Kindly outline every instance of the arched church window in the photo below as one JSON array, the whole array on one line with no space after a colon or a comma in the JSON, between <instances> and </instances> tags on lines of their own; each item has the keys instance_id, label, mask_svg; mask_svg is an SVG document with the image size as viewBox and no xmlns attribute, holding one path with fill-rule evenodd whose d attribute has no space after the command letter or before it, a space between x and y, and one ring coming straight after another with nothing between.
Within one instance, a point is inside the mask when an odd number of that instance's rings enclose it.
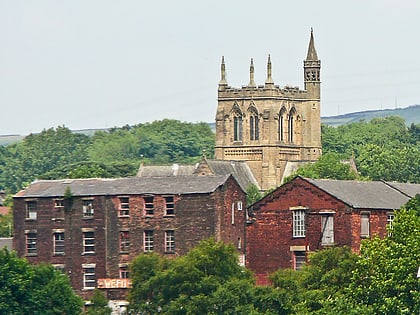
<instances>
[{"instance_id":1,"label":"arched church window","mask_svg":"<svg viewBox=\"0 0 420 315\"><path fill-rule=\"evenodd\" d=\"M233 121L234 121L234 133L233 131L234 137L234 141L242 141L242 116L239 114L235 114Z\"/></svg>"},{"instance_id":2,"label":"arched church window","mask_svg":"<svg viewBox=\"0 0 420 315\"><path fill-rule=\"evenodd\" d=\"M285 134L284 130L285 126L285 115L286 111L283 107L279 114L278 125L278 139L279 141L284 142L285 140Z\"/></svg>"},{"instance_id":3,"label":"arched church window","mask_svg":"<svg viewBox=\"0 0 420 315\"><path fill-rule=\"evenodd\" d=\"M294 117L296 113L294 109L293 109L289 112L288 125L288 141L289 143L293 143L294 141L294 136L293 138L294 130L294 123L295 117Z\"/></svg>"},{"instance_id":4,"label":"arched church window","mask_svg":"<svg viewBox=\"0 0 420 315\"><path fill-rule=\"evenodd\" d=\"M255 113L251 113L249 120L250 126L250 140L259 140L259 119L257 114Z\"/></svg>"}]
</instances>

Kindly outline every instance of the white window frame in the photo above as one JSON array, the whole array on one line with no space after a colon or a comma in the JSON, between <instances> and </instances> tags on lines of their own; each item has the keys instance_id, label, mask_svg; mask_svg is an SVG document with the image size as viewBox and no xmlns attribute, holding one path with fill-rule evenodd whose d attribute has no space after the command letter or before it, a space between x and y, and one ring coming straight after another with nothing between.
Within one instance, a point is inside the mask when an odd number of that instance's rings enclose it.
<instances>
[{"instance_id":1,"label":"white window frame","mask_svg":"<svg viewBox=\"0 0 420 315\"><path fill-rule=\"evenodd\" d=\"M174 216L175 214L175 203L174 196L164 196L165 202L165 216Z\"/></svg>"},{"instance_id":2,"label":"white window frame","mask_svg":"<svg viewBox=\"0 0 420 315\"><path fill-rule=\"evenodd\" d=\"M304 209L292 209L293 217L293 224L292 229L293 237L297 238L306 236L306 208Z\"/></svg>"},{"instance_id":3,"label":"white window frame","mask_svg":"<svg viewBox=\"0 0 420 315\"><path fill-rule=\"evenodd\" d=\"M130 248L130 232L128 231L120 231L120 240L119 244L120 252L129 252Z\"/></svg>"},{"instance_id":4,"label":"white window frame","mask_svg":"<svg viewBox=\"0 0 420 315\"><path fill-rule=\"evenodd\" d=\"M387 235L390 236L392 235L393 224L394 218L395 220L395 216L394 212L388 212L387 215L387 231L388 231Z\"/></svg>"},{"instance_id":5,"label":"white window frame","mask_svg":"<svg viewBox=\"0 0 420 315\"><path fill-rule=\"evenodd\" d=\"M95 232L93 231L83 231L83 254L94 254L95 252Z\"/></svg>"},{"instance_id":6,"label":"white window frame","mask_svg":"<svg viewBox=\"0 0 420 315\"><path fill-rule=\"evenodd\" d=\"M29 255L37 255L37 232L35 231L29 231L25 233L26 235L26 254Z\"/></svg>"},{"instance_id":7,"label":"white window frame","mask_svg":"<svg viewBox=\"0 0 420 315\"><path fill-rule=\"evenodd\" d=\"M127 217L131 214L130 213L129 197L125 196L121 196L120 198L119 196L119 216L122 217Z\"/></svg>"},{"instance_id":8,"label":"white window frame","mask_svg":"<svg viewBox=\"0 0 420 315\"><path fill-rule=\"evenodd\" d=\"M54 202L54 206L58 211L60 208L64 208L64 199L55 199Z\"/></svg>"},{"instance_id":9,"label":"white window frame","mask_svg":"<svg viewBox=\"0 0 420 315\"><path fill-rule=\"evenodd\" d=\"M94 214L93 199L84 199L82 200L83 216L85 218L93 218Z\"/></svg>"},{"instance_id":10,"label":"white window frame","mask_svg":"<svg viewBox=\"0 0 420 315\"><path fill-rule=\"evenodd\" d=\"M231 224L234 225L235 223L235 202L233 202L231 206Z\"/></svg>"},{"instance_id":11,"label":"white window frame","mask_svg":"<svg viewBox=\"0 0 420 315\"><path fill-rule=\"evenodd\" d=\"M26 219L29 220L36 220L37 218L37 201L35 200L27 200L26 203Z\"/></svg>"},{"instance_id":12,"label":"white window frame","mask_svg":"<svg viewBox=\"0 0 420 315\"><path fill-rule=\"evenodd\" d=\"M144 252L153 252L154 250L154 231L152 230L145 230L144 233Z\"/></svg>"},{"instance_id":13,"label":"white window frame","mask_svg":"<svg viewBox=\"0 0 420 315\"><path fill-rule=\"evenodd\" d=\"M129 266L127 265L120 265L119 268L119 278L124 279L128 279L129 277Z\"/></svg>"},{"instance_id":14,"label":"white window frame","mask_svg":"<svg viewBox=\"0 0 420 315\"><path fill-rule=\"evenodd\" d=\"M166 230L165 233L165 252L168 253L174 253L175 251L175 231L173 230Z\"/></svg>"},{"instance_id":15,"label":"white window frame","mask_svg":"<svg viewBox=\"0 0 420 315\"><path fill-rule=\"evenodd\" d=\"M64 255L65 253L65 236L64 231L54 231L53 236L53 254L56 255ZM61 248L62 250L59 249Z\"/></svg>"},{"instance_id":16,"label":"white window frame","mask_svg":"<svg viewBox=\"0 0 420 315\"><path fill-rule=\"evenodd\" d=\"M154 196L145 196L143 197L144 203L144 215L147 216L153 216L154 214Z\"/></svg>"},{"instance_id":17,"label":"white window frame","mask_svg":"<svg viewBox=\"0 0 420 315\"><path fill-rule=\"evenodd\" d=\"M238 201L237 203L237 207L238 211L242 211L243 209L243 205L242 201Z\"/></svg>"},{"instance_id":18,"label":"white window frame","mask_svg":"<svg viewBox=\"0 0 420 315\"><path fill-rule=\"evenodd\" d=\"M293 257L294 267L293 265L294 270L299 270L303 267L306 262L306 252L304 251L294 251L293 253Z\"/></svg>"},{"instance_id":19,"label":"white window frame","mask_svg":"<svg viewBox=\"0 0 420 315\"><path fill-rule=\"evenodd\" d=\"M86 290L92 290L96 288L96 271L95 273L96 264L84 264L82 265L83 283L83 289Z\"/></svg>"}]
</instances>

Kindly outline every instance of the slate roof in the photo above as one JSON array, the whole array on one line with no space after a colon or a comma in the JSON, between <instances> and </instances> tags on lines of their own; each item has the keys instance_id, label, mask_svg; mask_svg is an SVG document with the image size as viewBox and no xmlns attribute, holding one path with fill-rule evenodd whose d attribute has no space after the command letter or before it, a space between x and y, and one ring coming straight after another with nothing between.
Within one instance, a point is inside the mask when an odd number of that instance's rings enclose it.
<instances>
[{"instance_id":1,"label":"slate roof","mask_svg":"<svg viewBox=\"0 0 420 315\"><path fill-rule=\"evenodd\" d=\"M244 192L249 186L252 185L259 187L258 183L249 167L245 161L221 160L203 159L200 163L206 163L215 175L227 175L232 174ZM138 177L169 176L179 176L192 175L197 168L199 163L195 164L197 165L182 165L178 164L168 165L141 165L137 174Z\"/></svg>"},{"instance_id":2,"label":"slate roof","mask_svg":"<svg viewBox=\"0 0 420 315\"><path fill-rule=\"evenodd\" d=\"M190 176L160 177L136 177L112 179L74 179L52 180L39 180L32 183L25 189L17 193L13 198L59 197L63 197L67 187L70 187L71 191L74 196L122 195L149 194L178 194L211 193L226 182L230 175L200 176L194 175Z\"/></svg>"},{"instance_id":3,"label":"slate roof","mask_svg":"<svg viewBox=\"0 0 420 315\"><path fill-rule=\"evenodd\" d=\"M420 184L407 183L387 182L385 182L389 185L407 195L411 198L413 198L417 195L415 194L420 194Z\"/></svg>"},{"instance_id":4,"label":"slate roof","mask_svg":"<svg viewBox=\"0 0 420 315\"><path fill-rule=\"evenodd\" d=\"M382 181L364 181L342 180L316 179L302 178L305 180L354 208L363 209L386 209L393 210L398 209L410 199L414 192L420 193L420 184L414 184L394 183L390 184ZM409 196L408 196L400 191L405 191L410 192Z\"/></svg>"}]
</instances>

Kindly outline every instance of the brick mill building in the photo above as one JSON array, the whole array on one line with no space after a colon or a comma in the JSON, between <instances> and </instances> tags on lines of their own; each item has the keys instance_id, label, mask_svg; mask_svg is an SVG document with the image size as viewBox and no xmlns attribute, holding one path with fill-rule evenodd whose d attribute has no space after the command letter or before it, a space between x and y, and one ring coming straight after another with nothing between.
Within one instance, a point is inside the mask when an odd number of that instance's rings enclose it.
<instances>
[{"instance_id":1,"label":"brick mill building","mask_svg":"<svg viewBox=\"0 0 420 315\"><path fill-rule=\"evenodd\" d=\"M395 211L420 192L420 184L407 184L399 183L320 179L309 179L298 176L290 182L283 185L257 202L248 209L251 217L251 221L247 228L247 238L246 263L247 267L254 271L260 284L267 283L268 275L280 268L289 268L298 269L305 263L308 253L333 246L348 246L355 252L359 252L361 240L375 236L384 237L388 234L387 225L392 224Z\"/></svg>"},{"instance_id":2,"label":"brick mill building","mask_svg":"<svg viewBox=\"0 0 420 315\"><path fill-rule=\"evenodd\" d=\"M246 161L258 182L261 189L266 190L279 186L282 182L284 177L291 174L297 167L305 163L315 161L321 156L321 129L320 106L320 70L321 64L318 58L314 43L313 31L311 31L309 46L303 68L304 76L304 90L297 87L287 87L281 88L272 81L272 63L269 55L267 65L267 77L264 85L257 85L254 79L254 64L251 58L249 83L241 88L230 87L226 80L225 61L222 57L221 72L221 78L218 88L218 104L216 116L216 135L215 158L221 160L239 160Z\"/></svg>"},{"instance_id":3,"label":"brick mill building","mask_svg":"<svg viewBox=\"0 0 420 315\"><path fill-rule=\"evenodd\" d=\"M41 180L33 183L14 196L14 248L20 256L27 258L30 263L48 262L61 269L70 276L72 287L87 300L96 286L105 289L108 299L116 301L126 298L126 288L130 286L128 264L136 256L141 253L154 251L168 257L183 255L205 238L213 237L218 241L235 244L244 263L246 214L245 207L245 194L232 175L212 176L193 176L105 179Z\"/></svg>"}]
</instances>

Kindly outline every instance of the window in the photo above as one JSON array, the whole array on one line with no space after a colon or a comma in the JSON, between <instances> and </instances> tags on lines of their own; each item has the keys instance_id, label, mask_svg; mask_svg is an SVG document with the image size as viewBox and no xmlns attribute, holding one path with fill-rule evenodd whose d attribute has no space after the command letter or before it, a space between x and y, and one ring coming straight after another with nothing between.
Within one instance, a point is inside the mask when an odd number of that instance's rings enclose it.
<instances>
[{"instance_id":1,"label":"window","mask_svg":"<svg viewBox=\"0 0 420 315\"><path fill-rule=\"evenodd\" d=\"M242 141L242 117L240 116L235 116L234 119L234 141Z\"/></svg>"},{"instance_id":2,"label":"window","mask_svg":"<svg viewBox=\"0 0 420 315\"><path fill-rule=\"evenodd\" d=\"M332 214L327 214L329 215L322 215L321 218L321 226L322 244L325 245L330 245L334 244L334 219Z\"/></svg>"},{"instance_id":3,"label":"window","mask_svg":"<svg viewBox=\"0 0 420 315\"><path fill-rule=\"evenodd\" d=\"M299 270L302 268L306 261L306 258L305 251L295 251L294 254L294 268L295 270Z\"/></svg>"},{"instance_id":4,"label":"window","mask_svg":"<svg viewBox=\"0 0 420 315\"><path fill-rule=\"evenodd\" d=\"M37 236L36 232L28 232L26 235L26 253L29 255L36 255L37 253Z\"/></svg>"},{"instance_id":5,"label":"window","mask_svg":"<svg viewBox=\"0 0 420 315\"><path fill-rule=\"evenodd\" d=\"M154 250L154 244L153 235L153 231L151 230L148 230L144 231L144 251L146 252L150 252Z\"/></svg>"},{"instance_id":6,"label":"window","mask_svg":"<svg viewBox=\"0 0 420 315\"><path fill-rule=\"evenodd\" d=\"M237 203L237 207L238 211L242 211L243 209L243 205L242 201L238 201Z\"/></svg>"},{"instance_id":7,"label":"window","mask_svg":"<svg viewBox=\"0 0 420 315\"><path fill-rule=\"evenodd\" d=\"M129 216L130 212L129 201L129 197L120 197L119 200L120 204L119 209L119 216Z\"/></svg>"},{"instance_id":8,"label":"window","mask_svg":"<svg viewBox=\"0 0 420 315\"><path fill-rule=\"evenodd\" d=\"M144 201L145 213L146 216L155 214L154 213L154 200L153 196L148 196L150 197L144 197Z\"/></svg>"},{"instance_id":9,"label":"window","mask_svg":"<svg viewBox=\"0 0 420 315\"><path fill-rule=\"evenodd\" d=\"M293 136L294 128L293 123L294 125L294 113L292 112L291 111L289 115L288 126L288 139L289 143L292 143L294 141Z\"/></svg>"},{"instance_id":10,"label":"window","mask_svg":"<svg viewBox=\"0 0 420 315\"><path fill-rule=\"evenodd\" d=\"M55 209L56 208L63 208L64 206L64 200L62 199L56 199L54 202Z\"/></svg>"},{"instance_id":11,"label":"window","mask_svg":"<svg viewBox=\"0 0 420 315\"><path fill-rule=\"evenodd\" d=\"M56 255L63 255L64 253L64 249L65 237L64 232L55 232L53 235L53 253Z\"/></svg>"},{"instance_id":12,"label":"window","mask_svg":"<svg viewBox=\"0 0 420 315\"><path fill-rule=\"evenodd\" d=\"M175 251L175 240L174 231L172 230L167 230L169 231L165 231L165 252L170 253L176 252Z\"/></svg>"},{"instance_id":13,"label":"window","mask_svg":"<svg viewBox=\"0 0 420 315\"><path fill-rule=\"evenodd\" d=\"M82 200L83 210L83 216L89 218L93 217L94 213L93 204L93 200Z\"/></svg>"},{"instance_id":14,"label":"window","mask_svg":"<svg viewBox=\"0 0 420 315\"><path fill-rule=\"evenodd\" d=\"M233 202L231 206L231 224L234 225L235 223L235 203Z\"/></svg>"},{"instance_id":15,"label":"window","mask_svg":"<svg viewBox=\"0 0 420 315\"><path fill-rule=\"evenodd\" d=\"M284 112L281 112L279 117L278 128L278 137L279 141L284 142Z\"/></svg>"},{"instance_id":16,"label":"window","mask_svg":"<svg viewBox=\"0 0 420 315\"><path fill-rule=\"evenodd\" d=\"M387 224L388 236L391 236L392 232L394 218L394 214L393 212L389 212L388 214L387 212Z\"/></svg>"},{"instance_id":17,"label":"window","mask_svg":"<svg viewBox=\"0 0 420 315\"><path fill-rule=\"evenodd\" d=\"M88 231L90 232L83 232L83 253L94 253L95 251L95 236L93 231Z\"/></svg>"},{"instance_id":18,"label":"window","mask_svg":"<svg viewBox=\"0 0 420 315\"><path fill-rule=\"evenodd\" d=\"M37 202L35 201L26 201L26 219L32 220L36 220L37 218Z\"/></svg>"},{"instance_id":19,"label":"window","mask_svg":"<svg viewBox=\"0 0 420 315\"><path fill-rule=\"evenodd\" d=\"M369 237L370 233L370 214L368 213L361 213L361 237Z\"/></svg>"},{"instance_id":20,"label":"window","mask_svg":"<svg viewBox=\"0 0 420 315\"><path fill-rule=\"evenodd\" d=\"M129 278L129 267L126 265L124 265L119 267L119 277L125 279Z\"/></svg>"},{"instance_id":21,"label":"window","mask_svg":"<svg viewBox=\"0 0 420 315\"><path fill-rule=\"evenodd\" d=\"M52 267L53 265L54 269L59 271L63 273L65 273L65 265L63 264L53 264Z\"/></svg>"},{"instance_id":22,"label":"window","mask_svg":"<svg viewBox=\"0 0 420 315\"><path fill-rule=\"evenodd\" d=\"M175 214L174 207L174 197L172 196L166 196L168 197L164 197L165 201L165 215L173 215Z\"/></svg>"},{"instance_id":23,"label":"window","mask_svg":"<svg viewBox=\"0 0 420 315\"><path fill-rule=\"evenodd\" d=\"M130 249L130 236L128 231L121 231L120 234L120 252L128 252Z\"/></svg>"},{"instance_id":24,"label":"window","mask_svg":"<svg viewBox=\"0 0 420 315\"><path fill-rule=\"evenodd\" d=\"M257 115L256 114L252 114L250 117L250 140L259 140L259 119Z\"/></svg>"},{"instance_id":25,"label":"window","mask_svg":"<svg viewBox=\"0 0 420 315\"><path fill-rule=\"evenodd\" d=\"M305 210L294 210L293 213L293 237L305 237Z\"/></svg>"},{"instance_id":26,"label":"window","mask_svg":"<svg viewBox=\"0 0 420 315\"><path fill-rule=\"evenodd\" d=\"M96 283L95 266L94 264L90 265L83 265L83 285L84 289L93 289L96 287Z\"/></svg>"}]
</instances>

